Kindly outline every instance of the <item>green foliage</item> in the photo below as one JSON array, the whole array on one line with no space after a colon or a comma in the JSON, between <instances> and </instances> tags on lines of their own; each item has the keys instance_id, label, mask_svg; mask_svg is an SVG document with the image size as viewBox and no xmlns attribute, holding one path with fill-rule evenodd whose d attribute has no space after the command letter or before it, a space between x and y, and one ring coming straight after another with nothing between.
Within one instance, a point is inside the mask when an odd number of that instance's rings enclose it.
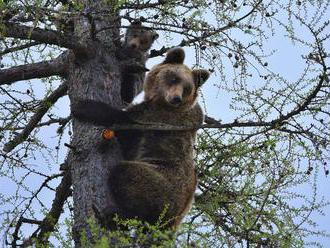
<instances>
[{"instance_id":1,"label":"green foliage","mask_svg":"<svg viewBox=\"0 0 330 248\"><path fill-rule=\"evenodd\" d=\"M230 233L231 243L239 243L246 239L251 244L262 244L273 247L304 247L305 242L295 222L296 218L302 218L316 207L322 205L322 201L318 203L314 202L309 206L300 207L288 202L287 199L292 200L298 196L294 191L282 190L287 184L294 185L299 185L304 176L298 178L296 169L294 166L296 157L292 154L292 156L281 156L280 148L283 144L283 140L279 139L275 133L269 133L267 137L258 136L255 142L244 143L233 140L227 145L221 143L225 136L221 131L207 131L199 133L198 142L198 167L200 183L200 195L196 197L194 213L204 213L194 220L195 229L187 231L197 237L205 237L205 226L210 226L207 231L210 236L201 239L210 246L211 242L215 242L219 245L229 240L224 237L226 233ZM221 234L223 239L216 240L209 238Z\"/></svg>"},{"instance_id":2,"label":"green foliage","mask_svg":"<svg viewBox=\"0 0 330 248\"><path fill-rule=\"evenodd\" d=\"M103 0L103 3L111 8L112 12L116 12L117 11L126 4L128 4L134 1L124 0Z\"/></svg>"},{"instance_id":3,"label":"green foliage","mask_svg":"<svg viewBox=\"0 0 330 248\"><path fill-rule=\"evenodd\" d=\"M73 1L73 4L72 5L75 11L79 11L78 12L83 10L84 9L84 5L83 2L77 1Z\"/></svg>"},{"instance_id":4,"label":"green foliage","mask_svg":"<svg viewBox=\"0 0 330 248\"><path fill-rule=\"evenodd\" d=\"M53 235L58 241L60 245L58 245L62 248L72 248L73 246L72 228L73 224L73 218L64 218L63 222L62 223L58 223L55 229L55 232L52 233L52 237ZM63 233L59 231L62 229L63 231Z\"/></svg>"},{"instance_id":5,"label":"green foliage","mask_svg":"<svg viewBox=\"0 0 330 248\"><path fill-rule=\"evenodd\" d=\"M6 28L0 21L0 38L3 38L5 36Z\"/></svg>"},{"instance_id":6,"label":"green foliage","mask_svg":"<svg viewBox=\"0 0 330 248\"><path fill-rule=\"evenodd\" d=\"M5 2L2 0L0 0L0 11L4 10L4 9L6 6Z\"/></svg>"},{"instance_id":7,"label":"green foliage","mask_svg":"<svg viewBox=\"0 0 330 248\"><path fill-rule=\"evenodd\" d=\"M101 228L97 223L94 218L88 218L88 231L83 231L81 234L81 238L80 240L82 247L91 247L104 248L113 247L117 248L134 247L150 247L154 248L159 247L169 248L174 246L175 240L173 237L173 232L169 230L167 231L162 230L161 224L152 225L142 222L136 219L125 219L125 220L115 217L114 220L115 224L119 227L118 230L112 231L106 231L105 228Z\"/></svg>"}]
</instances>

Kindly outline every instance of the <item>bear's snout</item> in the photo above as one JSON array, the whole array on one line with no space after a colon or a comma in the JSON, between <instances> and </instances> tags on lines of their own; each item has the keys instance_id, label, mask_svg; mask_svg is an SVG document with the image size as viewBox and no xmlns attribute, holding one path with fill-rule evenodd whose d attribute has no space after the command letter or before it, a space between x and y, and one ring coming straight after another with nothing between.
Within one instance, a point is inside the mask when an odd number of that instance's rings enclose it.
<instances>
[{"instance_id":1,"label":"bear's snout","mask_svg":"<svg viewBox=\"0 0 330 248\"><path fill-rule=\"evenodd\" d=\"M133 39L129 42L128 47L132 48L133 49L139 49L140 48L140 44L138 39L136 38L134 39Z\"/></svg>"},{"instance_id":2,"label":"bear's snout","mask_svg":"<svg viewBox=\"0 0 330 248\"><path fill-rule=\"evenodd\" d=\"M174 96L170 101L171 104L174 105L178 105L182 103L182 97L180 96Z\"/></svg>"}]
</instances>

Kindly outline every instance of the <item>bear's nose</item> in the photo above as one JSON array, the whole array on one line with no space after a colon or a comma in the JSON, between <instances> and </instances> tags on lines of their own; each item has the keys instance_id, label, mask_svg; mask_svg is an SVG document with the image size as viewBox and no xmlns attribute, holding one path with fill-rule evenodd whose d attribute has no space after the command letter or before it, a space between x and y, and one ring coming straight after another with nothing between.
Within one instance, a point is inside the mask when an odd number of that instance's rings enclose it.
<instances>
[{"instance_id":1,"label":"bear's nose","mask_svg":"<svg viewBox=\"0 0 330 248\"><path fill-rule=\"evenodd\" d=\"M182 102L182 98L180 96L176 96L172 98L170 102L171 104L176 105L180 104Z\"/></svg>"},{"instance_id":2,"label":"bear's nose","mask_svg":"<svg viewBox=\"0 0 330 248\"><path fill-rule=\"evenodd\" d=\"M136 43L131 43L130 46L132 49L137 49L137 47L138 47Z\"/></svg>"}]
</instances>

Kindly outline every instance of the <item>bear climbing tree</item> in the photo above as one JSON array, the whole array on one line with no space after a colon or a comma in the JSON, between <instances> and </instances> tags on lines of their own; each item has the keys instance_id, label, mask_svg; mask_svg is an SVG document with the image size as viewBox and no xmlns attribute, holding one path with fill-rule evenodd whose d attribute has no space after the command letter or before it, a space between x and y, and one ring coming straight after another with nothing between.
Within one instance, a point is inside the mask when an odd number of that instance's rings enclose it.
<instances>
[{"instance_id":1,"label":"bear climbing tree","mask_svg":"<svg viewBox=\"0 0 330 248\"><path fill-rule=\"evenodd\" d=\"M204 117L200 105L196 103L199 88L209 78L209 72L201 69L192 70L183 64L185 53L180 47L169 50L164 61L150 70L144 82L144 101L125 110L121 111L103 103L91 101L82 101L72 106L73 116L80 120L102 125L109 126L116 124L140 124L142 129L150 125L169 126L183 129L170 131L162 130L159 126L149 130L129 130L117 131L116 135L121 145L123 160L117 165L110 169L110 189L115 201L118 205L118 209L108 211L104 211L110 221L116 214L124 218L137 218L150 224L160 223L163 228L177 228L180 223L191 207L197 183L194 162L194 149L197 128L203 124Z\"/></svg>"},{"instance_id":2,"label":"bear climbing tree","mask_svg":"<svg viewBox=\"0 0 330 248\"><path fill-rule=\"evenodd\" d=\"M154 41L158 38L158 34L154 31L149 28L142 26L141 21L134 21L127 29L125 34L124 41L121 45L121 48L116 52L116 56L122 64L120 69L121 71L121 99L125 104L129 104L133 101L134 97L142 91L145 72L149 69L145 68L146 64L149 54L148 52L152 45Z\"/></svg>"},{"instance_id":3,"label":"bear climbing tree","mask_svg":"<svg viewBox=\"0 0 330 248\"><path fill-rule=\"evenodd\" d=\"M5 245L12 247L27 247L33 243L69 247L73 241L65 235L73 233L76 248L80 246L82 230L87 230L85 238L91 241L94 229L88 224L98 210L118 208L111 194L110 170L123 160L119 143L104 141L102 134L104 127L84 121L75 120L71 115L71 107L81 100L101 102L119 111L130 102L132 94L123 102L121 88L121 80L126 71L143 77L148 64L160 64L167 51L173 47L184 47L187 57L185 61L189 68L206 68L213 74L201 91L200 103L206 114L205 123L200 126L196 151L196 172L199 179L194 206L185 219L176 239L177 246L207 247L224 246L288 247L307 243L308 235L324 235L310 223L315 213L327 205L318 194L317 182L329 175L329 59L328 12L329 0L309 1L250 0L222 1L186 0L116 1L59 0L34 1L0 0L0 202L0 235ZM159 36L150 49L147 66L127 62L121 55L125 34L132 23L139 23L151 29L141 29L150 34L156 32ZM301 185L311 191L297 193ZM133 87L134 94L140 90Z\"/></svg>"}]
</instances>

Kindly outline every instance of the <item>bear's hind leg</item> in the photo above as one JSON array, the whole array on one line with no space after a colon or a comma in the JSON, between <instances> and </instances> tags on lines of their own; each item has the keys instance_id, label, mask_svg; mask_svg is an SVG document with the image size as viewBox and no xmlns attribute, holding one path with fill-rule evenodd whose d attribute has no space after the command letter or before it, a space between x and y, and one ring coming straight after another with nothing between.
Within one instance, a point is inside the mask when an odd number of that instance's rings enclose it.
<instances>
[{"instance_id":1,"label":"bear's hind leg","mask_svg":"<svg viewBox=\"0 0 330 248\"><path fill-rule=\"evenodd\" d=\"M122 209L126 218L132 218L136 217L144 221L154 224L158 222L161 214L175 218L177 208L176 204L174 188L166 178L162 174L157 171L158 165L137 161L122 161L111 171L110 180L110 186L115 198L116 202Z\"/></svg>"}]
</instances>

